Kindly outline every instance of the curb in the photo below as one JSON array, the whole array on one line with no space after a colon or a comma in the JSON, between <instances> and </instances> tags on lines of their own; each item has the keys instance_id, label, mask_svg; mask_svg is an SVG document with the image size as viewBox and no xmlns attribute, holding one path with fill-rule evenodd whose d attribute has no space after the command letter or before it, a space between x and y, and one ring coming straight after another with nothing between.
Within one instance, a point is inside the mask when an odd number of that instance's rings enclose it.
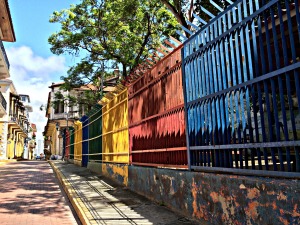
<instances>
[{"instance_id":1,"label":"curb","mask_svg":"<svg viewBox=\"0 0 300 225\"><path fill-rule=\"evenodd\" d=\"M91 220L93 220L93 217L89 211L89 210L85 205L72 186L63 173L57 168L53 162L49 161L48 161L51 166L68 197L72 205L82 224L83 225L92 225L97 223L92 223Z\"/></svg>"}]
</instances>

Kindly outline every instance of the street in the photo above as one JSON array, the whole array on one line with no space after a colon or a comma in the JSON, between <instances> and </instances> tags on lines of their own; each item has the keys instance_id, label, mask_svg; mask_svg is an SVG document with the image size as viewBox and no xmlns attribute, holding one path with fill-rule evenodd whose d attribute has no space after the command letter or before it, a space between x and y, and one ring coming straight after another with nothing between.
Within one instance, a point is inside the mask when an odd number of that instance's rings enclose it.
<instances>
[{"instance_id":1,"label":"street","mask_svg":"<svg viewBox=\"0 0 300 225\"><path fill-rule=\"evenodd\" d=\"M60 188L57 180L49 163L45 161L20 161L0 165L0 225L7 225L71 225L80 224L79 220L75 219L69 205L68 200Z\"/></svg>"}]
</instances>

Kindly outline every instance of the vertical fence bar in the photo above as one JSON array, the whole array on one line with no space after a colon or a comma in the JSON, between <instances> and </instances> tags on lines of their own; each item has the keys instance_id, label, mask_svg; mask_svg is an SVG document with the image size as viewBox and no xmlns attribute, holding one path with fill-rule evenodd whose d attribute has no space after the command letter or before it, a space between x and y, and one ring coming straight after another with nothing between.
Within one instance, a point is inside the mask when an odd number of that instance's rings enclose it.
<instances>
[{"instance_id":1,"label":"vertical fence bar","mask_svg":"<svg viewBox=\"0 0 300 225\"><path fill-rule=\"evenodd\" d=\"M89 135L89 130L88 126L89 124L89 120L88 116L84 115L80 120L82 123L82 167L87 167L88 163L88 153Z\"/></svg>"}]
</instances>

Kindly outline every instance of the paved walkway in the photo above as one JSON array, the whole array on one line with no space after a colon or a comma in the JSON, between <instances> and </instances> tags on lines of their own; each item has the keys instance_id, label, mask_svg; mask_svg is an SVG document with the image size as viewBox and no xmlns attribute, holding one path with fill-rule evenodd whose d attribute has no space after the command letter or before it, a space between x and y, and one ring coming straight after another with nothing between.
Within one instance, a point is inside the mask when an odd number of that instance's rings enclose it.
<instances>
[{"instance_id":1,"label":"paved walkway","mask_svg":"<svg viewBox=\"0 0 300 225\"><path fill-rule=\"evenodd\" d=\"M117 185L104 177L95 174L84 168L60 161L50 161L64 187L79 217L83 224L123 225L127 224L142 225L150 224L159 225L193 225L200 224L191 221L167 209L166 207L157 205L143 197L134 193L123 187Z\"/></svg>"},{"instance_id":2,"label":"paved walkway","mask_svg":"<svg viewBox=\"0 0 300 225\"><path fill-rule=\"evenodd\" d=\"M76 221L68 204L67 197L65 199L63 190L60 189L59 184L51 167L47 161L21 161L19 162L11 162L1 163L0 168L0 225L73 225L81 223Z\"/></svg>"}]
</instances>

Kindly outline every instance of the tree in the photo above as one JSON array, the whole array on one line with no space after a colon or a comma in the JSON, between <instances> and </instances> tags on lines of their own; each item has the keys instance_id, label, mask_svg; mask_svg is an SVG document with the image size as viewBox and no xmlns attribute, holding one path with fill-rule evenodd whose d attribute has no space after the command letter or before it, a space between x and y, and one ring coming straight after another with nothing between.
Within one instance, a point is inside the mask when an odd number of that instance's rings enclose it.
<instances>
[{"instance_id":1,"label":"tree","mask_svg":"<svg viewBox=\"0 0 300 225\"><path fill-rule=\"evenodd\" d=\"M95 0L82 0L81 4L73 5L68 9L53 13L49 22L61 24L61 30L51 35L48 40L51 45L51 51L55 54L59 55L65 53L78 55L83 52L87 55L82 62L78 64L69 71L72 75L72 79L82 79L74 76L76 71L81 70L81 75L86 75L91 81L96 76L95 71L98 71L99 66L103 61L106 65L111 64L121 64L123 77L126 77L134 67L141 63L149 54L153 50L159 45L163 39L168 37L174 33L178 25L175 19L169 11L157 0L150 1L146 0L107 0L103 1Z\"/></svg>"},{"instance_id":2,"label":"tree","mask_svg":"<svg viewBox=\"0 0 300 225\"><path fill-rule=\"evenodd\" d=\"M164 39L174 34L178 24L176 20L166 7L158 0L149 1L147 0L82 0L79 4L73 5L68 9L53 13L50 19L51 23L61 23L61 30L51 35L48 40L51 46L51 51L55 54L69 54L77 56L85 55L80 62L70 68L66 76L60 77L64 82L62 89L67 91L84 86L91 87L90 90L85 92L84 97L75 99L70 96L70 102L84 103L95 104L101 97L101 91L107 79L113 75L112 69L117 65L121 65L121 72L124 78L153 51ZM58 102L62 100L58 98L54 101Z\"/></svg>"},{"instance_id":3,"label":"tree","mask_svg":"<svg viewBox=\"0 0 300 225\"><path fill-rule=\"evenodd\" d=\"M175 17L178 23L184 27L190 30L192 30L191 26L188 22L195 24L196 26L200 26L201 24L199 22L195 21L194 13L196 14L204 20L207 21L211 19L211 17L204 12L201 8L201 6L203 7L211 13L216 16L220 11L213 5L212 5L210 0L161 0L161 1L172 13ZM215 3L223 9L229 4L222 0L214 0ZM186 37L189 37L190 35L188 32L184 31Z\"/></svg>"}]
</instances>

